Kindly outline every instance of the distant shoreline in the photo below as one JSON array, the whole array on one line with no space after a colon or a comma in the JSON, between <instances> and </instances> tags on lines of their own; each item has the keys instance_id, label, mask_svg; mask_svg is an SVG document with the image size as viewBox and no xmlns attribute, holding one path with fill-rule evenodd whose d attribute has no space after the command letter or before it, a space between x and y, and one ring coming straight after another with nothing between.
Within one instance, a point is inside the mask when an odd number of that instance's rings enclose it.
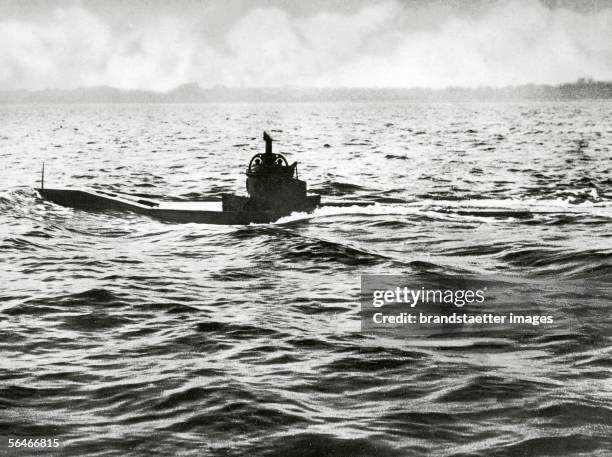
<instances>
[{"instance_id":1,"label":"distant shoreline","mask_svg":"<svg viewBox=\"0 0 612 457\"><path fill-rule=\"evenodd\" d=\"M532 100L550 101L583 100L587 99L600 100L612 99L612 82L605 82L583 79L574 82L554 86L532 84L499 88L487 87L472 88L450 87L443 89L411 88L396 89L390 88L322 88L300 87L264 88L231 88L220 86L209 88L202 88L196 83L188 83L166 92L134 90L123 90L105 86L88 87L69 90L49 89L38 91L17 90L11 91L0 91L0 104L27 104L146 103L202 103L235 102L374 102L423 101L428 102L443 101L455 102L470 101L509 101Z\"/></svg>"}]
</instances>

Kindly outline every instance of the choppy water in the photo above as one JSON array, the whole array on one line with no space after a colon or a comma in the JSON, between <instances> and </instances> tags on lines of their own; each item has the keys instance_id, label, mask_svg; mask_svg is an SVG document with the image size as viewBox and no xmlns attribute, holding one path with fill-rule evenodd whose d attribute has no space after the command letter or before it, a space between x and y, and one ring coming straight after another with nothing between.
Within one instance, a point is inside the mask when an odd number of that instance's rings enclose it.
<instances>
[{"instance_id":1,"label":"choppy water","mask_svg":"<svg viewBox=\"0 0 612 457\"><path fill-rule=\"evenodd\" d=\"M75 106L4 106L0 108L0 247L2 267L0 282L0 434L60 437L67 456L215 455L344 456L376 455L471 456L609 455L612 451L611 298L612 282L612 106L609 102L523 103L442 104L274 104ZM359 278L362 273L429 275L440 280L459 273L514 275L516 287L560 286L538 303L542 309L571 311L577 325L542 334L410 339L394 335L370 335L359 332ZM244 191L243 170L252 153L262 151L261 130L266 128L277 141L275 149L302 163L298 169L313 191L332 199L371 200L379 204L368 208L324 208L311 217L290 217L275 225L236 227L167 224L138 215L79 212L39 200L32 189L44 159L48 186L90 186L188 201L214 198L222 192ZM449 208L469 210L480 207L534 211L533 217L482 217L444 212ZM579 290L562 286L582 281L592 285Z\"/></svg>"}]
</instances>

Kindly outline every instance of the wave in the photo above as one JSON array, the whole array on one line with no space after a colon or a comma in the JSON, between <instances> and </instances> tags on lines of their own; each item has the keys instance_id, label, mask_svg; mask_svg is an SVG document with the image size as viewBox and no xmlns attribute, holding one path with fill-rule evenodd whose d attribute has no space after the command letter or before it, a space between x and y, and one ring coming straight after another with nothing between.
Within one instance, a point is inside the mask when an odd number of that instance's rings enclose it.
<instances>
[{"instance_id":1,"label":"wave","mask_svg":"<svg viewBox=\"0 0 612 457\"><path fill-rule=\"evenodd\" d=\"M120 307L129 306L126 294L118 294L105 289L91 289L82 292L57 296L43 296L27 300L20 304L4 310L3 313L14 316L23 315L33 315L37 316L53 313L59 313L67 310L88 309L93 306L103 310L112 307Z\"/></svg>"},{"instance_id":2,"label":"wave","mask_svg":"<svg viewBox=\"0 0 612 457\"><path fill-rule=\"evenodd\" d=\"M401 450L384 441L374 437L354 438L344 438L328 433L303 432L295 434L273 437L266 442L253 446L250 451L255 455L259 455L263 457L321 457L325 456L344 457L378 457L382 455L392 457L406 455L406 450ZM420 453L411 455L424 455L422 448Z\"/></svg>"},{"instance_id":3,"label":"wave","mask_svg":"<svg viewBox=\"0 0 612 457\"><path fill-rule=\"evenodd\" d=\"M545 248L511 248L500 255L500 259L507 263L514 265L523 269L528 269L533 273L562 275L568 278L581 279L610 279L609 274L612 270L612 251L605 249L565 250Z\"/></svg>"}]
</instances>

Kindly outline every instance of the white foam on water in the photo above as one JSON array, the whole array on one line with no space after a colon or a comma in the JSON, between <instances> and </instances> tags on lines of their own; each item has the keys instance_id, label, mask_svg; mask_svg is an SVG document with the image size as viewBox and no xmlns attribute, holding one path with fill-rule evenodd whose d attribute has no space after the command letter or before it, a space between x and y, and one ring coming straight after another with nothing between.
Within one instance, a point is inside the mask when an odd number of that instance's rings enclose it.
<instances>
[{"instance_id":1,"label":"white foam on water","mask_svg":"<svg viewBox=\"0 0 612 457\"><path fill-rule=\"evenodd\" d=\"M442 200L423 200L419 204L423 206L429 206L430 209L462 210L489 211L514 211L521 212L528 211L536 213L539 212L547 212L557 214L588 214L605 217L612 217L612 202L596 202L586 201L578 203L573 203L565 199L543 199L541 200L529 198L531 199L494 199L446 201Z\"/></svg>"},{"instance_id":2,"label":"white foam on water","mask_svg":"<svg viewBox=\"0 0 612 457\"><path fill-rule=\"evenodd\" d=\"M297 221L330 216L355 215L411 215L426 216L439 219L444 218L455 221L458 216L463 219L468 218L475 220L487 220L487 218L478 215L478 211L508 211L508 217L512 217L512 212L548 212L552 214L587 214L604 217L612 217L612 204L608 202L593 203L588 201L574 204L562 199L552 200L546 200L526 199L522 200L506 199L484 199L482 200L463 200L459 201L427 200L402 204L382 204L376 203L369 206L325 206L318 208L313 213L293 213L276 221L276 224L283 224ZM474 209L474 214L466 215L454 215L452 211L469 211Z\"/></svg>"}]
</instances>

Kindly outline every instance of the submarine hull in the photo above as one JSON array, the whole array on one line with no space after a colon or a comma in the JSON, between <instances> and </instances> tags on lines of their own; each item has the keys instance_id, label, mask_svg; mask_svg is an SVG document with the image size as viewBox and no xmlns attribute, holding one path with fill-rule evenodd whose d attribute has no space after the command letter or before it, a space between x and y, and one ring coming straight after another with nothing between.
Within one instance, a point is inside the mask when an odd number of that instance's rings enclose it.
<instances>
[{"instance_id":1,"label":"submarine hull","mask_svg":"<svg viewBox=\"0 0 612 457\"><path fill-rule=\"evenodd\" d=\"M263 199L259 199L255 197L247 197L230 194L222 194L222 207L223 211L234 212L264 212L268 211L285 216L289 215L294 212L311 212L321 205L321 200L319 195L306 195L300 198L290 201L290 204L284 204L274 205L269 200Z\"/></svg>"},{"instance_id":2,"label":"submarine hull","mask_svg":"<svg viewBox=\"0 0 612 457\"><path fill-rule=\"evenodd\" d=\"M128 211L149 216L162 221L177 223L195 223L229 225L244 225L252 223L268 223L276 221L289 213L269 211L224 211L221 202L163 202L121 194L90 189L64 189L38 188L37 191L42 198L62 206L89 211ZM315 209L316 206L312 206L311 211Z\"/></svg>"}]
</instances>

